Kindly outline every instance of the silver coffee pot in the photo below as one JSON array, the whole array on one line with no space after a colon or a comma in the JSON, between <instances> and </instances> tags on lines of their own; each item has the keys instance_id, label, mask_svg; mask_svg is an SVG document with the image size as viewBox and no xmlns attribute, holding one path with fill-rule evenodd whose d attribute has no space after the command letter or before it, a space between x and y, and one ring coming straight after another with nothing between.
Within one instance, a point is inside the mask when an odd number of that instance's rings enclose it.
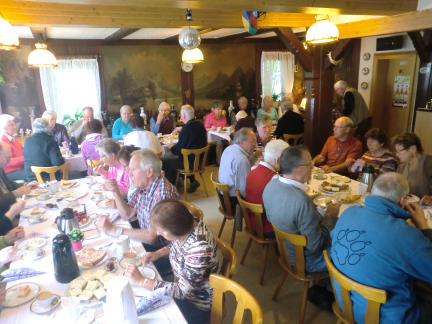
<instances>
[{"instance_id":1,"label":"silver coffee pot","mask_svg":"<svg viewBox=\"0 0 432 324\"><path fill-rule=\"evenodd\" d=\"M369 165L368 165L363 168L363 172L361 176L361 182L367 185L367 192L371 192L372 186L374 182L375 178L375 170L373 166Z\"/></svg>"},{"instance_id":2,"label":"silver coffee pot","mask_svg":"<svg viewBox=\"0 0 432 324\"><path fill-rule=\"evenodd\" d=\"M61 211L60 216L57 220L57 226L59 231L63 234L69 234L74 228L78 228L79 230L79 225L78 221L75 217L74 212L72 208L65 208Z\"/></svg>"}]
</instances>

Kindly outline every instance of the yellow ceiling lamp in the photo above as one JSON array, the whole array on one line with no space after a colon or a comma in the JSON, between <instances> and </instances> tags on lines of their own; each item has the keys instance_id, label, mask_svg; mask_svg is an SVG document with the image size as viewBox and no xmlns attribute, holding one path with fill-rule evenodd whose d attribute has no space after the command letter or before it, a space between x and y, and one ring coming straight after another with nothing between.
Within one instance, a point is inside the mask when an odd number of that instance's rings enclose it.
<instances>
[{"instance_id":1,"label":"yellow ceiling lamp","mask_svg":"<svg viewBox=\"0 0 432 324\"><path fill-rule=\"evenodd\" d=\"M5 18L0 17L0 49L6 50L10 50L15 49L19 47L19 40L17 35L14 31L12 27L9 22L4 19Z\"/></svg>"},{"instance_id":2,"label":"yellow ceiling lamp","mask_svg":"<svg viewBox=\"0 0 432 324\"><path fill-rule=\"evenodd\" d=\"M195 64L196 63L200 63L204 61L204 57L202 52L198 47L196 48L191 50L187 49L184 50L182 56L182 62L185 63L191 63Z\"/></svg>"},{"instance_id":3,"label":"yellow ceiling lamp","mask_svg":"<svg viewBox=\"0 0 432 324\"><path fill-rule=\"evenodd\" d=\"M338 41L339 39L339 31L336 25L327 19L318 21L311 26L307 31L306 36L306 42L309 44L326 44Z\"/></svg>"},{"instance_id":4,"label":"yellow ceiling lamp","mask_svg":"<svg viewBox=\"0 0 432 324\"><path fill-rule=\"evenodd\" d=\"M47 44L39 42L35 44L36 49L35 49L29 54L28 59L28 64L32 67L56 67L57 65L57 60L53 53L48 50L46 45Z\"/></svg>"}]
</instances>

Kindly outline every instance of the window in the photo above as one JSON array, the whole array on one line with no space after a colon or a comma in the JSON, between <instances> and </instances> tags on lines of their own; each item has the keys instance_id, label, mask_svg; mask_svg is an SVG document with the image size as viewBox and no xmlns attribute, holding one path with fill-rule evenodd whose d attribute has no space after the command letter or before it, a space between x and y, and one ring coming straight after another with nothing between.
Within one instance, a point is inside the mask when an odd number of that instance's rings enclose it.
<instances>
[{"instance_id":1,"label":"window","mask_svg":"<svg viewBox=\"0 0 432 324\"><path fill-rule=\"evenodd\" d=\"M294 55L289 52L262 52L261 61L261 72L262 92L263 96L271 96L274 94L281 96L291 94L294 81Z\"/></svg>"},{"instance_id":2,"label":"window","mask_svg":"<svg viewBox=\"0 0 432 324\"><path fill-rule=\"evenodd\" d=\"M57 121L61 123L65 114L74 115L77 110L79 111L86 106L91 106L94 110L94 114L96 118L100 116L101 104L101 97L99 71L97 59L93 58L89 59L70 59L58 60L58 67L54 68L47 68L41 67L40 72L42 88L46 109L57 112Z\"/></svg>"}]
</instances>

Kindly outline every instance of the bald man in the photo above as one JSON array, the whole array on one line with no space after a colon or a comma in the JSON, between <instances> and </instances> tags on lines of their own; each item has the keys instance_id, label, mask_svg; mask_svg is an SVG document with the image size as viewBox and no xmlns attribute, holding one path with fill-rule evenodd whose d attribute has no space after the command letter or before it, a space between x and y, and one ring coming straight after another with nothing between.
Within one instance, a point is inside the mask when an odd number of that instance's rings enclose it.
<instances>
[{"instance_id":1,"label":"bald man","mask_svg":"<svg viewBox=\"0 0 432 324\"><path fill-rule=\"evenodd\" d=\"M150 129L156 136L159 132L164 135L169 134L173 131L176 126L176 122L170 114L170 107L167 102L163 102L159 104L158 113L154 115L150 120Z\"/></svg>"}]
</instances>

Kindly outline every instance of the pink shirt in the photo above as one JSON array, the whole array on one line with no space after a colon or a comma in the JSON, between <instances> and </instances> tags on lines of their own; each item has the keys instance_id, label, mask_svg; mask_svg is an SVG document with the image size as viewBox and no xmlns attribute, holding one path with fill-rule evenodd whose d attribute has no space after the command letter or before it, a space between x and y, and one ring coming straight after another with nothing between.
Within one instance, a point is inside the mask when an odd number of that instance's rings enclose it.
<instances>
[{"instance_id":1,"label":"pink shirt","mask_svg":"<svg viewBox=\"0 0 432 324\"><path fill-rule=\"evenodd\" d=\"M213 126L216 127L223 127L227 126L227 124L225 116L223 115L220 116L220 119L216 119L213 111L206 116L206 117L204 125L207 130Z\"/></svg>"},{"instance_id":2,"label":"pink shirt","mask_svg":"<svg viewBox=\"0 0 432 324\"><path fill-rule=\"evenodd\" d=\"M127 173L121 164L117 164L119 165L109 167L108 171L101 170L100 172L105 179L114 179L116 180L118 185L121 192L127 193L129 189L130 185L129 184L129 177Z\"/></svg>"}]
</instances>

